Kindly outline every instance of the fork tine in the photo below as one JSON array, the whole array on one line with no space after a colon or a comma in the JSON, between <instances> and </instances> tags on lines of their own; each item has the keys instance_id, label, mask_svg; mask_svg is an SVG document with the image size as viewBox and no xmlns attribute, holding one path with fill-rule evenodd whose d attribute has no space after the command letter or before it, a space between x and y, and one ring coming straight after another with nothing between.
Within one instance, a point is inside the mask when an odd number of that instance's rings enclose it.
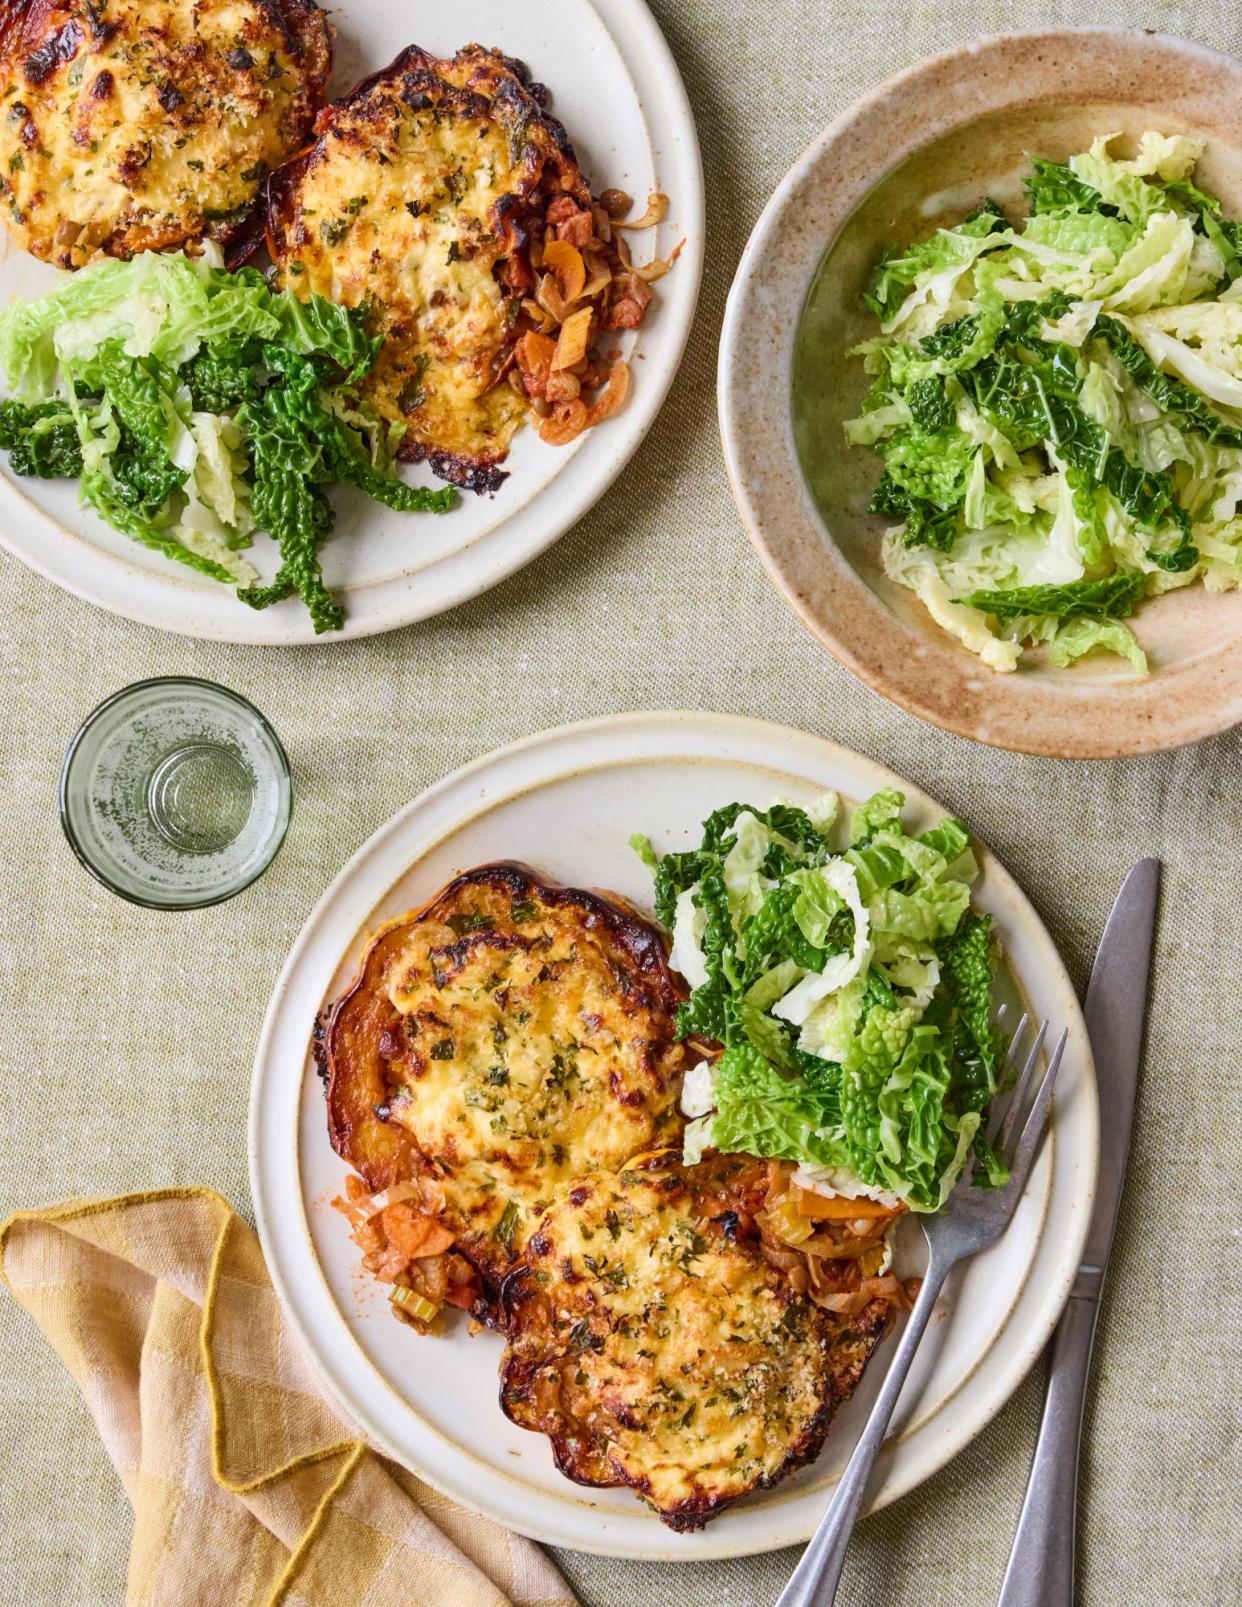
<instances>
[{"instance_id":1,"label":"fork tine","mask_svg":"<svg viewBox=\"0 0 1242 1607\"><path fill-rule=\"evenodd\" d=\"M1015 1081L1011 1097L1001 1117L992 1123L991 1141L996 1149L1003 1154L1009 1142L1020 1114L1039 1059L1047 1029L1047 1022L1041 1020L1022 1068ZM1017 1058L1015 1048L1019 1043L1019 1035L1015 1034L1008 1059L1010 1063ZM1024 1029L1029 1023L1029 1017L1024 1015L1021 1025Z\"/></svg>"},{"instance_id":2,"label":"fork tine","mask_svg":"<svg viewBox=\"0 0 1242 1607\"><path fill-rule=\"evenodd\" d=\"M1005 1060L1006 1070L1016 1060L1021 1040L1030 1022L1030 1014L1024 1011L1013 1031ZM1005 1005L1001 1007L1002 1015L1008 1009ZM998 1025L1001 1024L1002 1017L998 1015Z\"/></svg>"},{"instance_id":3,"label":"fork tine","mask_svg":"<svg viewBox=\"0 0 1242 1607\"><path fill-rule=\"evenodd\" d=\"M1047 1020L1041 1020L1021 1071L1017 1079L1011 1099L1005 1113L996 1141L997 1148L1003 1154L1007 1151L1037 1070L1047 1031Z\"/></svg>"},{"instance_id":4,"label":"fork tine","mask_svg":"<svg viewBox=\"0 0 1242 1607\"><path fill-rule=\"evenodd\" d=\"M1059 1037L1053 1050L1048 1066L1023 1127L1010 1163L1011 1182L1008 1188L1014 1197L1020 1196L1025 1187L1044 1136L1049 1115L1053 1089L1061 1063L1068 1036L1066 1028Z\"/></svg>"}]
</instances>

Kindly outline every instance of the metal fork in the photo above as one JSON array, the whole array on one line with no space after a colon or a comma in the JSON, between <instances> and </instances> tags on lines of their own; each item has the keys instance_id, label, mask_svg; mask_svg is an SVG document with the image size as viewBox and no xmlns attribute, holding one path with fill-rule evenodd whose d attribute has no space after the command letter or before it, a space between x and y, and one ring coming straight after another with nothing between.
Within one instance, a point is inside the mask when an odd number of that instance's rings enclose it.
<instances>
[{"instance_id":1,"label":"metal fork","mask_svg":"<svg viewBox=\"0 0 1242 1607\"><path fill-rule=\"evenodd\" d=\"M1007 1227L1022 1196L1045 1135L1054 1084L1068 1035L1063 1030L1041 1076L1039 1064L1048 1025L1044 1020L1039 1025L1003 1116L994 1114L988 1130L999 1154L1009 1162L1010 1181L1001 1189L987 1190L958 1186L943 1213L920 1218L928 1248L928 1269L872 1411L829 1505L776 1607L831 1607L872 1468L911 1365L946 1277L955 1265L989 1247ZM1031 1021L1024 1013L1011 1039L1005 1070L1014 1067ZM1026 1111L1015 1142L1013 1132Z\"/></svg>"}]
</instances>

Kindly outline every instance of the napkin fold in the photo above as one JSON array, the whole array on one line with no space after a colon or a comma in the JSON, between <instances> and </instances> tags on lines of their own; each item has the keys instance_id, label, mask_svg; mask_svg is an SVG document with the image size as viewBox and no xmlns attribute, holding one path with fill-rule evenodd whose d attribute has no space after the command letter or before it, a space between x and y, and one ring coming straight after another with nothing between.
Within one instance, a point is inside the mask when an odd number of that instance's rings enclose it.
<instances>
[{"instance_id":1,"label":"napkin fold","mask_svg":"<svg viewBox=\"0 0 1242 1607\"><path fill-rule=\"evenodd\" d=\"M328 1401L276 1299L256 1237L222 1197L207 1189L185 1188L64 1204L15 1214L0 1228L0 1274L52 1344L82 1392L136 1515L125 1598L129 1607L276 1607L575 1607L564 1581L536 1545L462 1509L368 1447Z\"/></svg>"}]
</instances>

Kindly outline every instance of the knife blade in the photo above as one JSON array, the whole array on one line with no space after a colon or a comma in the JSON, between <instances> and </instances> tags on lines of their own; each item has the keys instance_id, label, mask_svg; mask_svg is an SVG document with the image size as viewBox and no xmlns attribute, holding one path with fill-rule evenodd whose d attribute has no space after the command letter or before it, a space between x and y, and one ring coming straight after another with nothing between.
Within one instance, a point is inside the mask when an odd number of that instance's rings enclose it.
<instances>
[{"instance_id":1,"label":"knife blade","mask_svg":"<svg viewBox=\"0 0 1242 1607\"><path fill-rule=\"evenodd\" d=\"M1095 1201L1083 1255L1082 1270L1099 1269L1101 1282L1111 1249L1124 1182L1137 1090L1146 1008L1147 989L1159 893L1161 864L1157 858L1146 858L1137 863L1126 877L1104 929L1088 987L1084 1013L1095 1064L1101 1116L1100 1158Z\"/></svg>"},{"instance_id":2,"label":"knife blade","mask_svg":"<svg viewBox=\"0 0 1242 1607\"><path fill-rule=\"evenodd\" d=\"M1100 1158L1095 1198L1081 1264L1051 1344L1046 1398L1029 1482L997 1607L1073 1607L1077 1476L1083 1409L1104 1277L1112 1246L1123 1187L1136 1099L1161 872L1160 860L1148 857L1134 866L1123 883L1105 927L1091 975L1084 1012L1096 1070L1101 1118Z\"/></svg>"}]
</instances>

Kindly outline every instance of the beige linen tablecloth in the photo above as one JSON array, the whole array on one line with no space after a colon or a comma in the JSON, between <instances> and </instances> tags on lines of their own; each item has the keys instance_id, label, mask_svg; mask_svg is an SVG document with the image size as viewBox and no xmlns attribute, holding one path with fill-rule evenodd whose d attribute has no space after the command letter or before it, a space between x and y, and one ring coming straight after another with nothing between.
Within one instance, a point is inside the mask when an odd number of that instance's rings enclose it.
<instances>
[{"instance_id":1,"label":"beige linen tablecloth","mask_svg":"<svg viewBox=\"0 0 1242 1607\"><path fill-rule=\"evenodd\" d=\"M1161 853L1167 868L1147 1058L1132 1168L1088 1411L1082 1522L1082 1600L1094 1607L1173 1603L1220 1607L1239 1599L1237 1220L1242 1087L1239 1052L1239 747L1236 735L1148 760L1063 764L997 753L927 728L864 688L805 636L771 588L740 529L721 468L714 404L715 348L727 286L751 224L792 157L823 125L882 77L973 32L1098 19L1159 27L1242 52L1242 16L1233 0L1081 4L776 0L766 5L654 0L697 112L707 172L709 237L703 298L684 368L652 436L597 510L534 565L487 596L427 625L352 644L280 651L192 643L116 620L55 590L10 559L0 561L3 782L0 794L0 1056L0 1212L64 1197L206 1183L245 1209L248 1069L268 994L290 944L326 882L375 828L436 777L499 744L568 719L642 707L703 706L797 723L893 765L969 821L1012 869L1047 922L1080 986L1122 871L1141 853ZM125 681L174 672L217 678L256 700L277 726L293 762L297 804L290 836L268 876L235 901L193 915L134 910L98 888L74 861L56 823L55 778L65 744L87 709ZM0 1306L0 1603L89 1607L121 1600L132 1515L78 1391L15 1301ZM996 1597L1025 1480L1039 1404L1031 1379L985 1432L933 1481L860 1527L839 1600L896 1607L982 1607ZM755 1607L772 1602L795 1558L789 1553L728 1563L663 1567L559 1553L557 1561L588 1607Z\"/></svg>"}]
</instances>

